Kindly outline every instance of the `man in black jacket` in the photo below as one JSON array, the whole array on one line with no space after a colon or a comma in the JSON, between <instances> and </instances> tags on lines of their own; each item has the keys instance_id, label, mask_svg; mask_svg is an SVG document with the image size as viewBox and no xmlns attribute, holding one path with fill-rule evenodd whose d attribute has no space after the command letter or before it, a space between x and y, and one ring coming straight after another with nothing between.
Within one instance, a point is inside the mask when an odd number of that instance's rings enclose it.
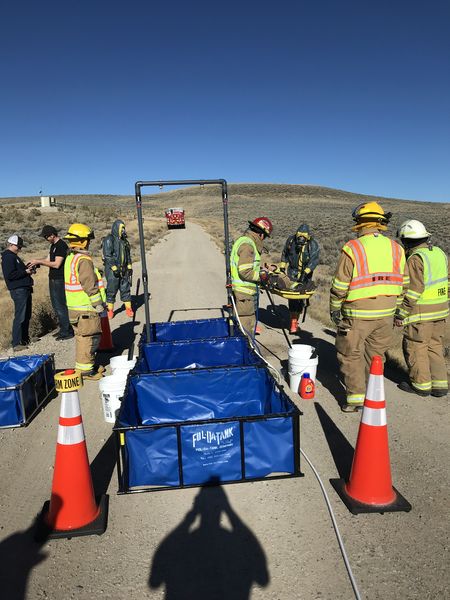
<instances>
[{"instance_id":1,"label":"man in black jacket","mask_svg":"<svg viewBox=\"0 0 450 600\"><path fill-rule=\"evenodd\" d=\"M23 239L18 234L12 234L7 241L7 247L3 252L1 256L2 269L5 282L14 303L15 312L12 329L12 345L14 350L22 350L27 348L30 341L29 334L29 326L32 310L32 291L33 281L31 274L35 272L35 267L26 265L17 255L24 245Z\"/></svg>"},{"instance_id":2,"label":"man in black jacket","mask_svg":"<svg viewBox=\"0 0 450 600\"><path fill-rule=\"evenodd\" d=\"M69 321L68 309L66 304L64 274L64 264L68 251L68 247L65 241L59 237L57 229L51 225L44 225L40 234L50 245L49 253L47 258L31 259L28 266L45 266L49 268L49 290L51 303L58 319L59 331L54 337L58 340L66 340L74 337L74 333Z\"/></svg>"}]
</instances>

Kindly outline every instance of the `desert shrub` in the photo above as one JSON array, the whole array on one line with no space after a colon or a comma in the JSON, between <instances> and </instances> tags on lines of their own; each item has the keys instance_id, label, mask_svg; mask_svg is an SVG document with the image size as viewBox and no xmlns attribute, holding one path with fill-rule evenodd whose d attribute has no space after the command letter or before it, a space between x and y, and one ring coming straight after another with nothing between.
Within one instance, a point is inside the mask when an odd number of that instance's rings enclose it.
<instances>
[{"instance_id":1,"label":"desert shrub","mask_svg":"<svg viewBox=\"0 0 450 600\"><path fill-rule=\"evenodd\" d=\"M46 334L53 330L56 327L57 323L56 317L54 313L49 299L41 299L36 302L34 302L31 321L30 322L30 337L38 337Z\"/></svg>"},{"instance_id":2,"label":"desert shrub","mask_svg":"<svg viewBox=\"0 0 450 600\"><path fill-rule=\"evenodd\" d=\"M37 217L41 216L42 214L40 210L36 208L32 208L30 209L28 217L29 215L30 220L34 220Z\"/></svg>"}]
</instances>

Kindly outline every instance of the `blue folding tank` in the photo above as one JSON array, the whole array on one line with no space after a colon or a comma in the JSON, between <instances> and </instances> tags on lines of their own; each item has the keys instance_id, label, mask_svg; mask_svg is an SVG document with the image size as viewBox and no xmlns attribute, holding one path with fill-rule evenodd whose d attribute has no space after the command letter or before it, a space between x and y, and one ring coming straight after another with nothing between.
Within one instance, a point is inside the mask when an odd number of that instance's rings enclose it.
<instances>
[{"instance_id":1,"label":"blue folding tank","mask_svg":"<svg viewBox=\"0 0 450 600\"><path fill-rule=\"evenodd\" d=\"M19 427L27 425L48 399L54 388L54 355L32 355L30 356L18 356L0 360L0 428L8 428Z\"/></svg>"},{"instance_id":2,"label":"blue folding tank","mask_svg":"<svg viewBox=\"0 0 450 600\"><path fill-rule=\"evenodd\" d=\"M126 392L114 429L118 437L120 451L119 468L119 493L207 484L210 480L217 483L238 482L266 478L299 476L299 410L262 366L234 366L137 374L131 375L128 381Z\"/></svg>"}]
</instances>

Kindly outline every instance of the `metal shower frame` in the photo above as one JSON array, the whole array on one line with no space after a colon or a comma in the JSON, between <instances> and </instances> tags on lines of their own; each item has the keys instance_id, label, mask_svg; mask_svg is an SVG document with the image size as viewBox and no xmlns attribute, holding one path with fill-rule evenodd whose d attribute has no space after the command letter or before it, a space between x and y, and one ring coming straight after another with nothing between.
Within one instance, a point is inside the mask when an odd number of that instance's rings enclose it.
<instances>
[{"instance_id":1,"label":"metal shower frame","mask_svg":"<svg viewBox=\"0 0 450 600\"><path fill-rule=\"evenodd\" d=\"M230 259L229 238L228 211L228 196L227 183L225 179L215 179L211 180L171 180L149 181L139 181L135 183L135 195L138 225L142 270L142 278L144 290L145 317L146 323L145 322L146 339L150 341L150 306L148 294L148 273L147 268L143 222L141 189L147 187L158 187L162 189L165 186L187 186L198 185L202 187L206 185L221 185L223 210L225 251L226 285L228 302L228 306L231 311L232 303Z\"/></svg>"}]
</instances>

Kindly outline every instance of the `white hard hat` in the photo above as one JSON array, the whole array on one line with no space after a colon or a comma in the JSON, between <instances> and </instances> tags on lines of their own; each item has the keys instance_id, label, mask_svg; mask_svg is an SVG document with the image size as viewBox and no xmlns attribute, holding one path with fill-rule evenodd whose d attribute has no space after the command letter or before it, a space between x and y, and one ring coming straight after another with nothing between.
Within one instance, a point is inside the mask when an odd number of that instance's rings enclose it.
<instances>
[{"instance_id":1,"label":"white hard hat","mask_svg":"<svg viewBox=\"0 0 450 600\"><path fill-rule=\"evenodd\" d=\"M421 239L429 237L431 235L426 229L423 223L417 220L411 219L404 222L399 228L397 232L397 237L405 239Z\"/></svg>"}]
</instances>

